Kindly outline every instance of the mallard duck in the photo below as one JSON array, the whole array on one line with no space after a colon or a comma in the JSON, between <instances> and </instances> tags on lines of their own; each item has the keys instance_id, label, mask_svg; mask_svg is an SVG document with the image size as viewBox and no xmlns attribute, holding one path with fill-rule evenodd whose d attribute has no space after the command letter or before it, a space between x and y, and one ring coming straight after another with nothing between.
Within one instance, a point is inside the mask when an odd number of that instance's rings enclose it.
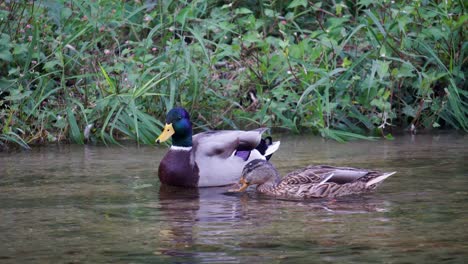
<instances>
[{"instance_id":1,"label":"mallard duck","mask_svg":"<svg viewBox=\"0 0 468 264\"><path fill-rule=\"evenodd\" d=\"M281 179L279 173L270 162L263 160L253 160L244 167L239 183L242 185L236 190L230 190L241 192L247 189L248 185L257 185L257 191L266 195L287 197L292 198L332 198L346 195L362 193L372 191L384 180L396 172L384 173L377 171L346 167L336 167L324 165L311 166L291 172Z\"/></svg>"},{"instance_id":2,"label":"mallard duck","mask_svg":"<svg viewBox=\"0 0 468 264\"><path fill-rule=\"evenodd\" d=\"M268 128L261 128L249 131L229 130L203 132L192 136L192 126L188 112L184 108L177 107L169 111L166 117L166 123L163 131L160 136L156 139L156 143L160 143L165 141L172 137L172 145L169 150L160 162L158 172L160 181L165 184L177 186L194 187L203 187L224 186L236 183L241 175L242 170L247 163L255 159L269 159L274 152L279 148L280 142L272 142L271 137L262 140L262 135Z\"/></svg>"}]
</instances>

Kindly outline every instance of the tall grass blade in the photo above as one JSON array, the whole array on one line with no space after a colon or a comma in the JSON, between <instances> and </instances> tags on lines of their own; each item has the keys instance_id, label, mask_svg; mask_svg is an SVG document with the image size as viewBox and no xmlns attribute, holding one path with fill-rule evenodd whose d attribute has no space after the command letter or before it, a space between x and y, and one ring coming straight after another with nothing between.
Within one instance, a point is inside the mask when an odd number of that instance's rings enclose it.
<instances>
[{"instance_id":1,"label":"tall grass blade","mask_svg":"<svg viewBox=\"0 0 468 264\"><path fill-rule=\"evenodd\" d=\"M29 146L20 136L13 132L6 132L8 133L1 134L0 137L0 141L11 142L18 145L23 148L26 149L31 149Z\"/></svg>"},{"instance_id":2,"label":"tall grass blade","mask_svg":"<svg viewBox=\"0 0 468 264\"><path fill-rule=\"evenodd\" d=\"M81 135L81 130L80 130L76 119L75 116L70 107L68 107L67 110L67 117L70 128L70 132L72 141L76 143L82 144L84 143L82 133Z\"/></svg>"}]
</instances>

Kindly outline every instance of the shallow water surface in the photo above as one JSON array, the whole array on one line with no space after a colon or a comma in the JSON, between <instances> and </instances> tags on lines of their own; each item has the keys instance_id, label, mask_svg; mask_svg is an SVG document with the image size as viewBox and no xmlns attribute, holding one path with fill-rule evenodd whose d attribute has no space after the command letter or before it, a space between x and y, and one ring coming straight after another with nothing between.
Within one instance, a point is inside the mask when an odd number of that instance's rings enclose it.
<instances>
[{"instance_id":1,"label":"shallow water surface","mask_svg":"<svg viewBox=\"0 0 468 264\"><path fill-rule=\"evenodd\" d=\"M167 149L166 147L141 147L51 146L24 152L0 153L0 263L103 263L149 263L166 262L189 263L244 263L253 261L257 263L366 262L391 263L462 263L468 261L468 136L453 134L398 136L394 141L354 142L343 144L308 136L282 136L280 149L271 160L282 173L311 164L326 164L369 168L399 172L384 182L376 192L362 196L343 197L337 200L291 201L274 199L256 194L253 188L244 194L225 194L226 188L184 189L160 186L156 173L158 164Z\"/></svg>"}]
</instances>

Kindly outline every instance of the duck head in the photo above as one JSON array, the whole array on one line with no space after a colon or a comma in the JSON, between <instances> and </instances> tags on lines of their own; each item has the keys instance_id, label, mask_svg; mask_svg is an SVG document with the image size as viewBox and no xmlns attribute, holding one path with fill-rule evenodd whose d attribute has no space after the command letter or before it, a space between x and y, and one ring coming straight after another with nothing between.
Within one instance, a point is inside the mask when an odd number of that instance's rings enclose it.
<instances>
[{"instance_id":1,"label":"duck head","mask_svg":"<svg viewBox=\"0 0 468 264\"><path fill-rule=\"evenodd\" d=\"M246 165L244 167L241 178L239 182L242 186L236 191L240 192L245 191L250 185L275 184L279 181L280 177L278 172L272 164L266 160L258 159L253 160Z\"/></svg>"},{"instance_id":2,"label":"duck head","mask_svg":"<svg viewBox=\"0 0 468 264\"><path fill-rule=\"evenodd\" d=\"M155 142L160 143L165 141L172 137L172 145L177 146L184 147L188 147L192 146L192 126L188 112L183 108L177 107L172 109L167 113L166 118L166 123L164 128L162 132Z\"/></svg>"}]
</instances>

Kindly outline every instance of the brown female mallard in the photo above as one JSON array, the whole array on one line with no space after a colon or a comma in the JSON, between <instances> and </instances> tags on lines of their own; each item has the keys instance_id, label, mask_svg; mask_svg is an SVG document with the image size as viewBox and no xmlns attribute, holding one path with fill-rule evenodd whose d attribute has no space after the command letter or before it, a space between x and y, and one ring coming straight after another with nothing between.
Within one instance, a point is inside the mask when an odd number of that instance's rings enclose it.
<instances>
[{"instance_id":1,"label":"brown female mallard","mask_svg":"<svg viewBox=\"0 0 468 264\"><path fill-rule=\"evenodd\" d=\"M324 165L311 166L291 172L281 179L279 173L270 162L263 160L253 160L244 167L240 181L241 187L235 191L243 192L250 185L257 185L257 191L267 195L294 198L332 198L346 195L364 193L374 190L384 180L396 172L384 173L377 171L346 167L336 167Z\"/></svg>"},{"instance_id":2,"label":"brown female mallard","mask_svg":"<svg viewBox=\"0 0 468 264\"><path fill-rule=\"evenodd\" d=\"M162 133L156 140L157 143L163 142L172 137L172 145L160 163L158 171L160 181L165 184L169 185L189 187L203 187L224 186L233 184L237 182L245 165L250 161L256 159L267 159L279 148L279 142L272 142L270 137L269 142L261 138L262 134L268 129L262 128L249 131L232 130L210 131L197 134L192 136L192 126L188 112L184 108L177 107L169 111L166 117L166 124Z\"/></svg>"}]
</instances>

